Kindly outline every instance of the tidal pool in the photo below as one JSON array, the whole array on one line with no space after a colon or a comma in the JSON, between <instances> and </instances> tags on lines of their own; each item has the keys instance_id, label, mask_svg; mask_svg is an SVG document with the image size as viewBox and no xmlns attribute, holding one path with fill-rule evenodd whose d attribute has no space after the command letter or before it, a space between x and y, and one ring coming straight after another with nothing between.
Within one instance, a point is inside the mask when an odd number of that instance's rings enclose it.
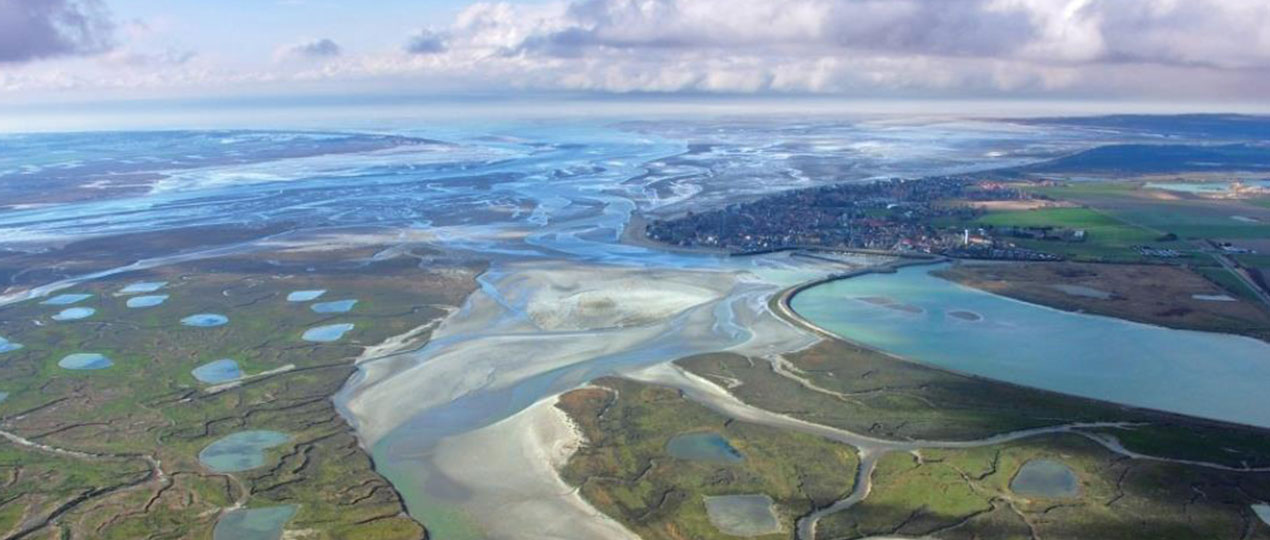
<instances>
[{"instance_id":1,"label":"tidal pool","mask_svg":"<svg viewBox=\"0 0 1270 540\"><path fill-rule=\"evenodd\" d=\"M181 324L188 326L201 327L213 327L226 324L229 320L226 316L218 314L203 313L189 316L181 319Z\"/></svg>"},{"instance_id":2,"label":"tidal pool","mask_svg":"<svg viewBox=\"0 0 1270 540\"><path fill-rule=\"evenodd\" d=\"M18 350L24 347L22 346L24 345L10 341L6 338L0 337L0 353L4 353Z\"/></svg>"},{"instance_id":3,"label":"tidal pool","mask_svg":"<svg viewBox=\"0 0 1270 540\"><path fill-rule=\"evenodd\" d=\"M126 301L126 306L129 308L145 308L159 305L166 301L169 297L168 295L148 295L146 296L138 296L130 298Z\"/></svg>"},{"instance_id":4,"label":"tidal pool","mask_svg":"<svg viewBox=\"0 0 1270 540\"><path fill-rule=\"evenodd\" d=\"M307 302L316 299L324 294L327 290L300 290L289 293L286 299L291 302Z\"/></svg>"},{"instance_id":5,"label":"tidal pool","mask_svg":"<svg viewBox=\"0 0 1270 540\"><path fill-rule=\"evenodd\" d=\"M265 465L265 450L282 444L290 440L290 435L270 430L251 430L234 433L212 442L199 453L199 460L211 470L223 473L249 470Z\"/></svg>"},{"instance_id":6,"label":"tidal pool","mask_svg":"<svg viewBox=\"0 0 1270 540\"><path fill-rule=\"evenodd\" d=\"M147 293L156 291L166 286L168 282L164 281L157 281L155 282L138 282L127 285L119 291L122 294L128 294Z\"/></svg>"},{"instance_id":7,"label":"tidal pool","mask_svg":"<svg viewBox=\"0 0 1270 540\"><path fill-rule=\"evenodd\" d=\"M1079 480L1073 471L1063 463L1047 459L1035 459L1025 463L1010 482L1010 489L1016 493L1026 496L1054 498L1068 498L1077 496L1080 491Z\"/></svg>"},{"instance_id":8,"label":"tidal pool","mask_svg":"<svg viewBox=\"0 0 1270 540\"><path fill-rule=\"evenodd\" d=\"M830 282L806 290L791 300L793 309L812 322L843 337L923 363L1018 384L1142 407L1270 428L1270 395L1264 391L1264 381L1270 380L1270 344L1247 337L1164 328L1100 316L1056 310L987 293L932 276L930 267L907 267L894 274L874 274ZM867 302L842 300L866 296L882 296L925 308L924 314L902 313ZM981 314L984 320L972 326L942 314L951 310L966 310Z\"/></svg>"},{"instance_id":9,"label":"tidal pool","mask_svg":"<svg viewBox=\"0 0 1270 540\"><path fill-rule=\"evenodd\" d=\"M295 504L270 507L232 510L223 515L217 522L213 531L213 540L277 540L281 538L286 524L295 514L298 508Z\"/></svg>"},{"instance_id":10,"label":"tidal pool","mask_svg":"<svg viewBox=\"0 0 1270 540\"><path fill-rule=\"evenodd\" d=\"M769 496L761 494L748 495L706 496L704 500L710 522L722 533L735 536L758 536L777 533L781 528L773 506L773 501Z\"/></svg>"},{"instance_id":11,"label":"tidal pool","mask_svg":"<svg viewBox=\"0 0 1270 540\"><path fill-rule=\"evenodd\" d=\"M353 299L334 301L329 302L317 303L311 305L311 310L317 313L342 313L347 312L352 309L359 300Z\"/></svg>"},{"instance_id":12,"label":"tidal pool","mask_svg":"<svg viewBox=\"0 0 1270 540\"><path fill-rule=\"evenodd\" d=\"M1255 504L1250 506L1260 520L1270 526L1270 504Z\"/></svg>"},{"instance_id":13,"label":"tidal pool","mask_svg":"<svg viewBox=\"0 0 1270 540\"><path fill-rule=\"evenodd\" d=\"M354 328L354 324L350 323L342 323L311 328L305 331L302 336L302 339L313 342L329 342L338 340L342 338L344 334Z\"/></svg>"},{"instance_id":14,"label":"tidal pool","mask_svg":"<svg viewBox=\"0 0 1270 540\"><path fill-rule=\"evenodd\" d=\"M743 455L730 444L727 439L720 434L712 432L703 432L701 433L686 433L677 435L668 441L665 450L674 458L689 460L728 463L740 462L744 459Z\"/></svg>"},{"instance_id":15,"label":"tidal pool","mask_svg":"<svg viewBox=\"0 0 1270 540\"><path fill-rule=\"evenodd\" d=\"M85 307L77 307L75 308L67 308L56 314L51 317L53 320L62 321L77 320L89 317L95 314L96 309Z\"/></svg>"},{"instance_id":16,"label":"tidal pool","mask_svg":"<svg viewBox=\"0 0 1270 540\"><path fill-rule=\"evenodd\" d=\"M191 371L192 375L201 382L214 384L235 380L242 377L243 373L235 360L229 359L219 359L202 365L197 367Z\"/></svg>"},{"instance_id":17,"label":"tidal pool","mask_svg":"<svg viewBox=\"0 0 1270 540\"><path fill-rule=\"evenodd\" d=\"M113 365L112 361L104 355L95 353L75 353L63 357L57 364L64 369L77 370L97 370L109 368Z\"/></svg>"},{"instance_id":18,"label":"tidal pool","mask_svg":"<svg viewBox=\"0 0 1270 540\"><path fill-rule=\"evenodd\" d=\"M41 304L48 305L70 305L87 299L92 297L92 294L62 294L41 302Z\"/></svg>"}]
</instances>

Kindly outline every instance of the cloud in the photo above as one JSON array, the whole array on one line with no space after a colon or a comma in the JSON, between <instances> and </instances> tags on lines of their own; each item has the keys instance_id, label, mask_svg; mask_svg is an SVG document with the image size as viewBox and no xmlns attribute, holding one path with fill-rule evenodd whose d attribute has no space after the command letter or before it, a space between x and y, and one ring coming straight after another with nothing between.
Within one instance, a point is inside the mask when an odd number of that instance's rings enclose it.
<instances>
[{"instance_id":1,"label":"cloud","mask_svg":"<svg viewBox=\"0 0 1270 540\"><path fill-rule=\"evenodd\" d=\"M294 58L307 59L320 59L338 57L343 53L342 48L335 42L328 38L323 38L284 46L275 51L275 58L280 59Z\"/></svg>"},{"instance_id":2,"label":"cloud","mask_svg":"<svg viewBox=\"0 0 1270 540\"><path fill-rule=\"evenodd\" d=\"M24 62L44 58L62 56L89 55L103 52L112 48L114 26L103 4L98 0L0 0L0 62Z\"/></svg>"},{"instance_id":3,"label":"cloud","mask_svg":"<svg viewBox=\"0 0 1270 540\"><path fill-rule=\"evenodd\" d=\"M411 37L405 46L406 52L413 54L436 54L445 52L448 48L442 35L432 31L425 29L420 31Z\"/></svg>"}]
</instances>

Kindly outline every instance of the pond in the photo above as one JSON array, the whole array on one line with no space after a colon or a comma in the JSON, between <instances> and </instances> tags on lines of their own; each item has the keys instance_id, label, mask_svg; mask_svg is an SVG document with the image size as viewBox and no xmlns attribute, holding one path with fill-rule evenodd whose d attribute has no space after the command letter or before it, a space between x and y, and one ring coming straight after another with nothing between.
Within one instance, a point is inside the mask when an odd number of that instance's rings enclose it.
<instances>
[{"instance_id":1,"label":"pond","mask_svg":"<svg viewBox=\"0 0 1270 540\"><path fill-rule=\"evenodd\" d=\"M164 281L156 281L154 282L136 282L126 286L120 290L120 294L128 294L147 293L156 291L166 286L168 282Z\"/></svg>"},{"instance_id":2,"label":"pond","mask_svg":"<svg viewBox=\"0 0 1270 540\"><path fill-rule=\"evenodd\" d=\"M926 364L1018 384L1118 403L1270 428L1270 395L1264 391L1264 382L1270 379L1270 344L1247 337L1164 328L1095 315L1067 312L1014 300L967 287L930 275L931 267L907 267L894 274L873 274L825 283L803 291L792 299L792 308L814 324L853 341ZM888 303L919 306L921 313L900 312L886 305L854 300L861 297L890 298ZM970 325L946 313L970 310L984 319Z\"/></svg>"},{"instance_id":3,"label":"pond","mask_svg":"<svg viewBox=\"0 0 1270 540\"><path fill-rule=\"evenodd\" d=\"M213 531L213 540L279 540L282 536L285 525L295 514L298 508L295 504L262 508L236 509L225 513L217 522Z\"/></svg>"},{"instance_id":4,"label":"pond","mask_svg":"<svg viewBox=\"0 0 1270 540\"><path fill-rule=\"evenodd\" d=\"M342 313L350 311L359 300L354 299L344 300L311 304L311 310L317 313Z\"/></svg>"},{"instance_id":5,"label":"pond","mask_svg":"<svg viewBox=\"0 0 1270 540\"><path fill-rule=\"evenodd\" d=\"M74 304L92 297L92 294L62 294L40 302L42 305L67 305Z\"/></svg>"},{"instance_id":6,"label":"pond","mask_svg":"<svg viewBox=\"0 0 1270 540\"><path fill-rule=\"evenodd\" d=\"M197 367L191 371L192 375L201 382L214 384L232 381L240 378L244 375L237 362L231 359L219 359L202 365Z\"/></svg>"},{"instance_id":7,"label":"pond","mask_svg":"<svg viewBox=\"0 0 1270 540\"><path fill-rule=\"evenodd\" d=\"M1255 504L1250 506L1253 511L1262 522L1270 526L1270 505L1266 504Z\"/></svg>"},{"instance_id":8,"label":"pond","mask_svg":"<svg viewBox=\"0 0 1270 540\"><path fill-rule=\"evenodd\" d=\"M725 463L735 463L743 460L744 456L729 443L727 439L720 434L712 432L678 434L669 440L666 446L666 452L677 459Z\"/></svg>"},{"instance_id":9,"label":"pond","mask_svg":"<svg viewBox=\"0 0 1270 540\"><path fill-rule=\"evenodd\" d=\"M126 301L126 306L129 308L145 308L159 305L166 301L169 297L168 295L147 295L145 296L138 296L130 298Z\"/></svg>"},{"instance_id":10,"label":"pond","mask_svg":"<svg viewBox=\"0 0 1270 540\"><path fill-rule=\"evenodd\" d=\"M251 430L234 433L219 439L205 447L199 454L199 460L211 470L222 473L244 471L263 466L265 462L265 450L285 443L290 440L290 435L270 430Z\"/></svg>"},{"instance_id":11,"label":"pond","mask_svg":"<svg viewBox=\"0 0 1270 540\"><path fill-rule=\"evenodd\" d=\"M60 321L66 321L83 319L93 315L97 311L93 308L83 307L74 307L65 309L51 317L53 320Z\"/></svg>"},{"instance_id":12,"label":"pond","mask_svg":"<svg viewBox=\"0 0 1270 540\"><path fill-rule=\"evenodd\" d=\"M224 325L228 322L228 318L224 315L207 313L202 313L189 316L181 319L181 324L188 326L199 327L212 327Z\"/></svg>"},{"instance_id":13,"label":"pond","mask_svg":"<svg viewBox=\"0 0 1270 540\"><path fill-rule=\"evenodd\" d=\"M24 347L22 344L13 342L5 338L0 337L0 353L4 353L18 350Z\"/></svg>"},{"instance_id":14,"label":"pond","mask_svg":"<svg viewBox=\"0 0 1270 540\"><path fill-rule=\"evenodd\" d=\"M1010 482L1010 489L1017 494L1034 497L1059 498L1068 498L1077 496L1080 492L1080 486L1078 478L1070 468L1061 462L1047 459L1035 459L1025 463Z\"/></svg>"},{"instance_id":15,"label":"pond","mask_svg":"<svg viewBox=\"0 0 1270 540\"><path fill-rule=\"evenodd\" d=\"M305 331L302 336L302 339L313 342L329 342L341 339L345 333L353 329L355 325L351 323L342 323L311 328Z\"/></svg>"},{"instance_id":16,"label":"pond","mask_svg":"<svg viewBox=\"0 0 1270 540\"><path fill-rule=\"evenodd\" d=\"M113 363L110 359L101 354L95 353L75 353L63 357L58 363L59 367L72 370L99 370L111 367Z\"/></svg>"},{"instance_id":17,"label":"pond","mask_svg":"<svg viewBox=\"0 0 1270 540\"><path fill-rule=\"evenodd\" d=\"M313 300L325 294L326 290L300 290L289 293L286 299L291 302L305 302Z\"/></svg>"},{"instance_id":18,"label":"pond","mask_svg":"<svg viewBox=\"0 0 1270 540\"><path fill-rule=\"evenodd\" d=\"M706 496L704 500L710 522L722 533L734 536L757 536L778 533L781 529L773 504L773 500L769 496L761 494L746 495Z\"/></svg>"}]
</instances>

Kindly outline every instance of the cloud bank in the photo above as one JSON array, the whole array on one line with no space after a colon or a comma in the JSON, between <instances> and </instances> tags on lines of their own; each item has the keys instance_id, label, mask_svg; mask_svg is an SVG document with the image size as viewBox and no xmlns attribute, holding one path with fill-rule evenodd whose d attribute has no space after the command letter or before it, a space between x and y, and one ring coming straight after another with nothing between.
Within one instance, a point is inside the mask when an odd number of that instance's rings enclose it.
<instances>
[{"instance_id":1,"label":"cloud bank","mask_svg":"<svg viewBox=\"0 0 1270 540\"><path fill-rule=\"evenodd\" d=\"M470 89L507 92L520 89L631 92L815 93L871 96L1041 96L1260 99L1270 84L1270 2L1258 0L577 0L543 4L475 3L451 20L402 37L393 49L343 54L334 37L281 48L290 57L323 58L321 66L298 63L285 69L206 65L147 74L148 85L180 85L185 77L228 84L267 84L285 81L305 81L354 87L360 83L411 91ZM68 32L63 22L56 34L75 46L42 47L63 54L101 49L100 32ZM90 2L16 0L19 4L44 6L53 11L83 13ZM119 85L138 84L90 72L71 74L75 84ZM0 88L40 85L39 73L0 75ZM36 50L7 44L2 50Z\"/></svg>"},{"instance_id":2,"label":"cloud bank","mask_svg":"<svg viewBox=\"0 0 1270 540\"><path fill-rule=\"evenodd\" d=\"M96 0L0 0L0 62L23 62L37 59L61 56L94 54L108 50L112 45L114 27L100 1Z\"/></svg>"}]
</instances>

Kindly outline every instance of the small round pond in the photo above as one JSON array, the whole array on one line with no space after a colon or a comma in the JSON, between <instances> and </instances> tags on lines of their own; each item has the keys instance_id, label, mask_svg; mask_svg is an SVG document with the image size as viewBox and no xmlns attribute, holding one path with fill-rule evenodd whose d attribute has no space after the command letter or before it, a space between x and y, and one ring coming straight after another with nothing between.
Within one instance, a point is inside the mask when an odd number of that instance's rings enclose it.
<instances>
[{"instance_id":1,"label":"small round pond","mask_svg":"<svg viewBox=\"0 0 1270 540\"><path fill-rule=\"evenodd\" d=\"M64 369L77 370L97 370L109 368L113 365L112 361L104 355L96 353L75 353L63 357L57 364Z\"/></svg>"},{"instance_id":2,"label":"small round pond","mask_svg":"<svg viewBox=\"0 0 1270 540\"><path fill-rule=\"evenodd\" d=\"M181 324L188 326L199 327L212 327L224 325L228 322L228 318L224 315L207 313L202 313L189 316L181 319Z\"/></svg>"},{"instance_id":3,"label":"small round pond","mask_svg":"<svg viewBox=\"0 0 1270 540\"><path fill-rule=\"evenodd\" d=\"M202 365L197 367L191 371L192 375L201 382L213 384L232 381L240 378L244 375L237 362L231 359L219 359Z\"/></svg>"},{"instance_id":4,"label":"small round pond","mask_svg":"<svg viewBox=\"0 0 1270 540\"><path fill-rule=\"evenodd\" d=\"M159 305L165 302L170 297L167 295L147 295L145 296L138 296L130 298L126 301L126 306L129 308L146 308Z\"/></svg>"},{"instance_id":5,"label":"small round pond","mask_svg":"<svg viewBox=\"0 0 1270 540\"><path fill-rule=\"evenodd\" d=\"M342 338L344 334L354 328L354 324L350 323L342 323L311 328L305 331L302 336L302 339L313 342L330 342L338 340Z\"/></svg>"},{"instance_id":6,"label":"small round pond","mask_svg":"<svg viewBox=\"0 0 1270 540\"><path fill-rule=\"evenodd\" d=\"M359 300L354 299L317 303L310 305L311 310L317 313L342 313L350 311Z\"/></svg>"},{"instance_id":7,"label":"small round pond","mask_svg":"<svg viewBox=\"0 0 1270 540\"><path fill-rule=\"evenodd\" d=\"M313 300L325 294L326 290L299 290L289 293L286 299L291 302L305 302Z\"/></svg>"},{"instance_id":8,"label":"small round pond","mask_svg":"<svg viewBox=\"0 0 1270 540\"><path fill-rule=\"evenodd\" d=\"M1047 459L1037 459L1026 462L1010 482L1010 489L1016 493L1026 496L1052 498L1068 498L1077 496L1080 492L1079 480L1073 471L1063 463Z\"/></svg>"},{"instance_id":9,"label":"small round pond","mask_svg":"<svg viewBox=\"0 0 1270 540\"><path fill-rule=\"evenodd\" d=\"M199 460L211 470L223 473L249 470L265 465L265 450L285 443L290 439L290 435L270 430L251 430L234 433L212 442L199 453Z\"/></svg>"},{"instance_id":10,"label":"small round pond","mask_svg":"<svg viewBox=\"0 0 1270 540\"><path fill-rule=\"evenodd\" d=\"M18 350L24 347L22 346L24 345L10 341L6 338L0 337L0 353L4 353Z\"/></svg>"},{"instance_id":11,"label":"small round pond","mask_svg":"<svg viewBox=\"0 0 1270 540\"><path fill-rule=\"evenodd\" d=\"M761 494L746 495L706 496L704 500L710 522L722 533L734 536L760 536L780 532L781 528L773 505L773 501L769 496Z\"/></svg>"},{"instance_id":12,"label":"small round pond","mask_svg":"<svg viewBox=\"0 0 1270 540\"><path fill-rule=\"evenodd\" d=\"M41 304L48 305L70 305L87 299L92 297L92 294L62 294L41 302Z\"/></svg>"},{"instance_id":13,"label":"small round pond","mask_svg":"<svg viewBox=\"0 0 1270 540\"><path fill-rule=\"evenodd\" d=\"M270 507L245 509L236 509L226 513L217 521L213 531L213 540L277 540L281 538L286 524L295 514L297 510L296 504Z\"/></svg>"},{"instance_id":14,"label":"small round pond","mask_svg":"<svg viewBox=\"0 0 1270 540\"><path fill-rule=\"evenodd\" d=\"M744 456L729 443L727 439L720 434L713 432L679 434L669 440L666 446L667 453L678 459L724 463L735 463L743 460Z\"/></svg>"},{"instance_id":15,"label":"small round pond","mask_svg":"<svg viewBox=\"0 0 1270 540\"><path fill-rule=\"evenodd\" d=\"M65 309L51 317L53 320L60 321L66 321L83 319L93 315L97 311L93 308L85 307L74 307Z\"/></svg>"},{"instance_id":16,"label":"small round pond","mask_svg":"<svg viewBox=\"0 0 1270 540\"><path fill-rule=\"evenodd\" d=\"M120 290L120 294L128 294L147 293L156 291L166 286L168 282L164 281L156 281L154 282L136 282L126 286Z\"/></svg>"}]
</instances>

